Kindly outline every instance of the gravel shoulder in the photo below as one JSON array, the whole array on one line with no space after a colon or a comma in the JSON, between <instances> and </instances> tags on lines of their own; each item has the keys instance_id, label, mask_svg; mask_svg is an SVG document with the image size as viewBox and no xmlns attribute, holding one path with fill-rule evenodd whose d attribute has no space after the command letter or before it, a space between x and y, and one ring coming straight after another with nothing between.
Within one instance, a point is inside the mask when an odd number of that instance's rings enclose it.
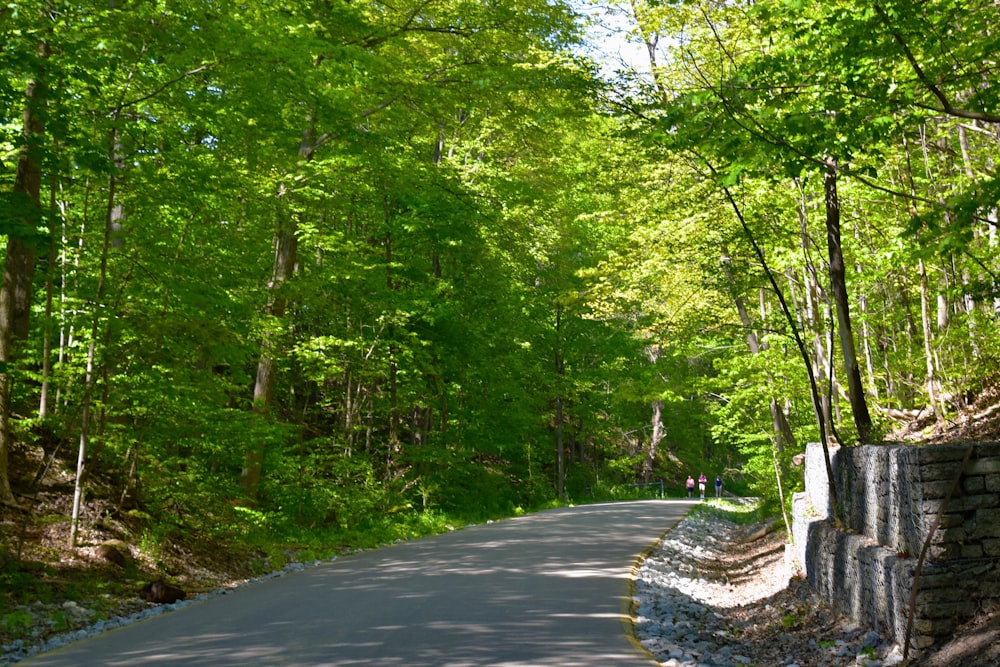
<instances>
[{"instance_id":1,"label":"gravel shoulder","mask_svg":"<svg viewBox=\"0 0 1000 667\"><path fill-rule=\"evenodd\" d=\"M668 534L643 563L636 578L636 636L661 664L668 667L713 665L726 666L750 665L774 667L781 666L888 665L900 663L890 656L899 652L881 637L837 615L828 604L822 601L802 578L790 578L785 563L785 531L770 524L741 525L697 509Z\"/></svg>"},{"instance_id":2,"label":"gravel shoulder","mask_svg":"<svg viewBox=\"0 0 1000 667\"><path fill-rule=\"evenodd\" d=\"M664 667L752 665L758 667L888 667L905 664L909 667L1000 667L1000 615L986 613L954 634L950 640L904 661L899 645L835 612L802 578L790 576L785 561L786 532L779 522L771 531L763 524L741 525L725 519L720 512L705 512L699 507L664 538L643 562L637 574L634 600L636 637Z\"/></svg>"}]
</instances>

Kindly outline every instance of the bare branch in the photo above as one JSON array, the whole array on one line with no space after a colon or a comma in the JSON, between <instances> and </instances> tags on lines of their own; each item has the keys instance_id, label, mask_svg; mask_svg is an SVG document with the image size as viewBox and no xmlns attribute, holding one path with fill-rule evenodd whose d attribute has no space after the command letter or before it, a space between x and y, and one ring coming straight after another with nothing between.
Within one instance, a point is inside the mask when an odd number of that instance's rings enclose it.
<instances>
[{"instance_id":1,"label":"bare branch","mask_svg":"<svg viewBox=\"0 0 1000 667\"><path fill-rule=\"evenodd\" d=\"M120 103L119 110L129 106L132 106L154 97L167 88L184 79L214 67L216 63L208 63L183 73L172 79L165 82L148 93L132 100Z\"/></svg>"},{"instance_id":2,"label":"bare branch","mask_svg":"<svg viewBox=\"0 0 1000 667\"><path fill-rule=\"evenodd\" d=\"M929 78L923 70L906 42L900 34L892 28L889 16L880 3L876 1L873 7L885 23L893 38L900 47L918 79L932 94L942 104L940 109L931 106L914 103L917 107L940 112L956 117L992 123L1000 123L1000 116L983 112L970 111L954 107L940 88L933 82Z\"/></svg>"}]
</instances>

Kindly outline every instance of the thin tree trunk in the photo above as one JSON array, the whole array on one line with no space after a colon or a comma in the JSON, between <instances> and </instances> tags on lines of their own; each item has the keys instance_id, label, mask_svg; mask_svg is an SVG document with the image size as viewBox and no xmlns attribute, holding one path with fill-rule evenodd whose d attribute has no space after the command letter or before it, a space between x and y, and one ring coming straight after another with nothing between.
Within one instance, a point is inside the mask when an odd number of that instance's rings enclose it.
<instances>
[{"instance_id":1,"label":"thin tree trunk","mask_svg":"<svg viewBox=\"0 0 1000 667\"><path fill-rule=\"evenodd\" d=\"M87 222L90 218L92 184L88 177L84 190L83 205L79 215L80 226L74 259L70 261L70 236L67 223L69 216L68 206L63 202L61 206L61 247L59 261L60 278L59 283L59 336L57 360L57 367L62 370L75 343L75 326L72 319L67 316L70 311L70 299L67 289L71 279L74 283L72 290L79 294L80 259L82 255ZM55 413L65 407L73 378L71 374L57 387L54 405Z\"/></svg>"},{"instance_id":2,"label":"thin tree trunk","mask_svg":"<svg viewBox=\"0 0 1000 667\"><path fill-rule=\"evenodd\" d=\"M565 450L563 420L564 416L563 411L563 398L557 397L555 402L556 412L556 438L557 460L557 498L560 500L565 500Z\"/></svg>"},{"instance_id":3,"label":"thin tree trunk","mask_svg":"<svg viewBox=\"0 0 1000 667\"><path fill-rule=\"evenodd\" d=\"M846 287L846 273L842 249L841 234L840 205L837 190L837 165L831 157L827 163L827 169L824 177L826 214L826 222L831 290L836 308L838 327L845 374L848 384L848 394L859 439L863 443L869 443L872 433L872 423L861 379L850 319L848 294Z\"/></svg>"},{"instance_id":4,"label":"thin tree trunk","mask_svg":"<svg viewBox=\"0 0 1000 667\"><path fill-rule=\"evenodd\" d=\"M556 346L554 355L555 369L557 377L557 395L555 401L556 417L557 491L557 497L560 501L565 499L565 449L563 424L564 418L564 410L562 393L564 384L565 364L562 355L562 314L560 309L557 305L555 316Z\"/></svg>"},{"instance_id":5,"label":"thin tree trunk","mask_svg":"<svg viewBox=\"0 0 1000 667\"><path fill-rule=\"evenodd\" d=\"M648 448L643 458L641 470L641 479L644 484L649 483L652 478L659 446L665 436L665 430L662 418L664 402L661 398L655 398L650 401L651 411L651 434ZM661 357L662 349L658 346L651 346L646 348L646 356L651 365L655 365Z\"/></svg>"},{"instance_id":6,"label":"thin tree trunk","mask_svg":"<svg viewBox=\"0 0 1000 667\"><path fill-rule=\"evenodd\" d=\"M659 446L665 436L665 431L662 419L662 414L664 406L663 400L659 399L654 399L651 403L652 412L651 415L651 422L652 430L649 447L643 464L642 475L642 482L647 485L652 478L652 475Z\"/></svg>"},{"instance_id":7,"label":"thin tree trunk","mask_svg":"<svg viewBox=\"0 0 1000 667\"><path fill-rule=\"evenodd\" d=\"M276 383L276 367L275 358L278 352L279 328L286 311L287 301L280 288L292 278L297 254L297 229L294 218L290 216L280 225L274 240L275 255L272 277L268 287L271 294L264 313L269 321L261 346L253 394L253 410L259 414L269 415L273 401L273 394ZM247 451L240 481L241 485L252 497L256 497L261 478L264 452L262 443L252 443Z\"/></svg>"},{"instance_id":8,"label":"thin tree trunk","mask_svg":"<svg viewBox=\"0 0 1000 667\"><path fill-rule=\"evenodd\" d=\"M796 184L799 189L798 217L800 226L800 245L804 262L803 274L805 303L806 307L802 327L804 336L807 331L812 333L813 340L814 366L825 377L830 377L832 371L829 366L832 362L823 338L823 332L826 327L828 304L824 301L816 268L811 258L810 248L811 244L808 228L806 210L806 196L800 181L796 180ZM831 434L831 427L834 422L831 405L830 390L819 390L818 399L819 403L818 408L823 416L822 422L826 427L819 435L821 442L827 442Z\"/></svg>"},{"instance_id":9,"label":"thin tree trunk","mask_svg":"<svg viewBox=\"0 0 1000 667\"><path fill-rule=\"evenodd\" d=\"M88 348L84 395L81 413L81 423L78 447L78 455L71 516L69 542L68 547L72 550L76 546L79 527L79 519L84 499L85 477L87 472L86 459L89 431L91 396L93 381L94 362L96 343L98 314L95 313L91 339Z\"/></svg>"},{"instance_id":10,"label":"thin tree trunk","mask_svg":"<svg viewBox=\"0 0 1000 667\"><path fill-rule=\"evenodd\" d=\"M268 284L269 298L264 313L268 323L263 337L253 393L253 412L266 416L270 415L277 375L276 358L279 353L281 320L286 316L287 300L282 289L293 277L297 261L298 222L295 213L290 212L286 215L279 214L278 226L273 240L274 256L271 279ZM252 443L245 453L243 468L240 475L240 484L252 498L257 496L263 468L264 443ZM311 160L322 139L316 139L311 115L303 132L298 154L300 161L304 163ZM277 195L279 199L292 195L283 184Z\"/></svg>"},{"instance_id":11,"label":"thin tree trunk","mask_svg":"<svg viewBox=\"0 0 1000 667\"><path fill-rule=\"evenodd\" d=\"M782 482L782 472L778 454L780 452L776 443L772 443L772 459L776 477L779 502L782 512L782 516L786 531L786 535L789 536L789 542L791 542L791 537L793 533L791 522L789 520L786 505Z\"/></svg>"},{"instance_id":12,"label":"thin tree trunk","mask_svg":"<svg viewBox=\"0 0 1000 667\"><path fill-rule=\"evenodd\" d=\"M108 198L97 288L89 342L83 399L82 399L80 432L78 451L77 471L74 486L74 499L71 516L71 529L69 539L69 549L75 548L79 526L79 518L83 502L87 472L86 461L91 413L96 347L96 343L99 332L106 288L108 254L113 233L120 228L124 215L117 199L118 174L116 170L109 179ZM109 140L109 150L117 169L122 168L121 151L117 130L112 130Z\"/></svg>"},{"instance_id":13,"label":"thin tree trunk","mask_svg":"<svg viewBox=\"0 0 1000 667\"><path fill-rule=\"evenodd\" d=\"M52 221L49 228L49 235L48 260L46 269L45 288L45 327L43 335L42 366L42 377L40 391L38 415L40 420L45 420L48 415L49 403L49 396L52 373L52 339L53 335L51 321L53 305L54 280L58 264L58 259L55 242L56 230ZM51 213L55 213L56 207L55 183L51 183L50 188L50 196L49 209Z\"/></svg>"},{"instance_id":14,"label":"thin tree trunk","mask_svg":"<svg viewBox=\"0 0 1000 667\"><path fill-rule=\"evenodd\" d=\"M936 384L937 384L932 345L932 332L930 311L928 278L924 262L921 258L918 262L920 280L921 315L926 373L926 384L928 396L933 411L938 422L944 422L944 416L939 403Z\"/></svg>"},{"instance_id":15,"label":"thin tree trunk","mask_svg":"<svg viewBox=\"0 0 1000 667\"><path fill-rule=\"evenodd\" d=\"M981 356L979 342L979 334L977 330L976 316L977 304L974 296L968 288L971 278L967 270L961 270L961 281L964 289L961 301L963 311L966 315L966 319L969 332L970 343L973 354L973 360L978 361ZM964 125L958 124L958 133L964 172L971 182L976 178L971 161L968 134ZM973 231L975 237L982 237L982 231L976 227Z\"/></svg>"},{"instance_id":16,"label":"thin tree trunk","mask_svg":"<svg viewBox=\"0 0 1000 667\"><path fill-rule=\"evenodd\" d=\"M395 452L399 447L399 440L398 369L398 356L399 352L395 336L396 330L394 324L390 324L387 337L389 342L388 351L388 365L387 372L389 391L388 449L386 459L386 471L387 479L391 474L392 462ZM386 269L386 288L390 294L396 289L393 277L393 238L391 233L387 232L384 238L383 245L385 249L384 261ZM389 202L385 201L385 216L387 227L391 217Z\"/></svg>"},{"instance_id":17,"label":"thin tree trunk","mask_svg":"<svg viewBox=\"0 0 1000 667\"><path fill-rule=\"evenodd\" d=\"M998 209L994 208L989 213L987 218L990 223L989 236L989 246L991 253L995 256L1000 245L998 241L998 227L1000 227L1000 219L998 219ZM994 314L1000 314L1000 296L994 298L993 303L993 308Z\"/></svg>"},{"instance_id":18,"label":"thin tree trunk","mask_svg":"<svg viewBox=\"0 0 1000 667\"><path fill-rule=\"evenodd\" d=\"M858 294L858 304L861 315L860 346L865 363L865 368L869 395L878 402L879 391L877 386L871 342L872 331L868 321L869 317L869 306L867 290L861 289ZM855 261L855 275L864 275L865 268L860 261ZM860 245L864 243L860 233L860 224L855 229L855 241Z\"/></svg>"},{"instance_id":19,"label":"thin tree trunk","mask_svg":"<svg viewBox=\"0 0 1000 667\"><path fill-rule=\"evenodd\" d=\"M864 355L867 374L869 381L869 390L873 398L878 399L879 393L874 366L874 357L871 345L872 334L871 329L868 323L868 299L866 293L859 295L859 307L862 314L861 344Z\"/></svg>"}]
</instances>

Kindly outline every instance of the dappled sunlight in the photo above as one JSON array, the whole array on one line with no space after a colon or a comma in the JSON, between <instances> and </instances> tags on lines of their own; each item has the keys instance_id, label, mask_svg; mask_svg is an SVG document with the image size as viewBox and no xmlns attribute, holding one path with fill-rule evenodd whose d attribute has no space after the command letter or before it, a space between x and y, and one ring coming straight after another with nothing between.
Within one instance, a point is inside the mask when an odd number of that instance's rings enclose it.
<instances>
[{"instance_id":1,"label":"dappled sunlight","mask_svg":"<svg viewBox=\"0 0 1000 667\"><path fill-rule=\"evenodd\" d=\"M448 667L492 665L574 667L641 667L650 663L627 635L630 576L637 557L681 517L686 507L653 501L556 510L353 555L191 605L183 610L116 631L127 648L105 653L101 665L232 665L277 664L294 666L403 665L410 667ZM38 665L67 666L87 663L56 651ZM144 625L157 628L157 635L143 633ZM170 641L156 641L153 636L170 636Z\"/></svg>"},{"instance_id":2,"label":"dappled sunlight","mask_svg":"<svg viewBox=\"0 0 1000 667\"><path fill-rule=\"evenodd\" d=\"M627 579L631 577L631 569L620 569L606 568L600 569L588 568L553 570L546 570L545 574L553 576L563 577L575 579L605 577Z\"/></svg>"}]
</instances>

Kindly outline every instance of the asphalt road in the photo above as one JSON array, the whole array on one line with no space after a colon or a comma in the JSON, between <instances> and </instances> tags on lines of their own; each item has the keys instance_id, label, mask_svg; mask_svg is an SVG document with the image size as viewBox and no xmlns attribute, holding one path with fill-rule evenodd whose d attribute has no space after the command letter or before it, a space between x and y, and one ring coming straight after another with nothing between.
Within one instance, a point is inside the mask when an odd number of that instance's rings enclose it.
<instances>
[{"instance_id":1,"label":"asphalt road","mask_svg":"<svg viewBox=\"0 0 1000 667\"><path fill-rule=\"evenodd\" d=\"M655 663L633 640L629 615L631 574L639 555L682 518L693 503L686 501L647 501L582 506L548 511L365 552L246 587L46 653L19 664L37 667L128 666L137 665L345 666L352 665L452 667L472 666L649 667Z\"/></svg>"}]
</instances>

